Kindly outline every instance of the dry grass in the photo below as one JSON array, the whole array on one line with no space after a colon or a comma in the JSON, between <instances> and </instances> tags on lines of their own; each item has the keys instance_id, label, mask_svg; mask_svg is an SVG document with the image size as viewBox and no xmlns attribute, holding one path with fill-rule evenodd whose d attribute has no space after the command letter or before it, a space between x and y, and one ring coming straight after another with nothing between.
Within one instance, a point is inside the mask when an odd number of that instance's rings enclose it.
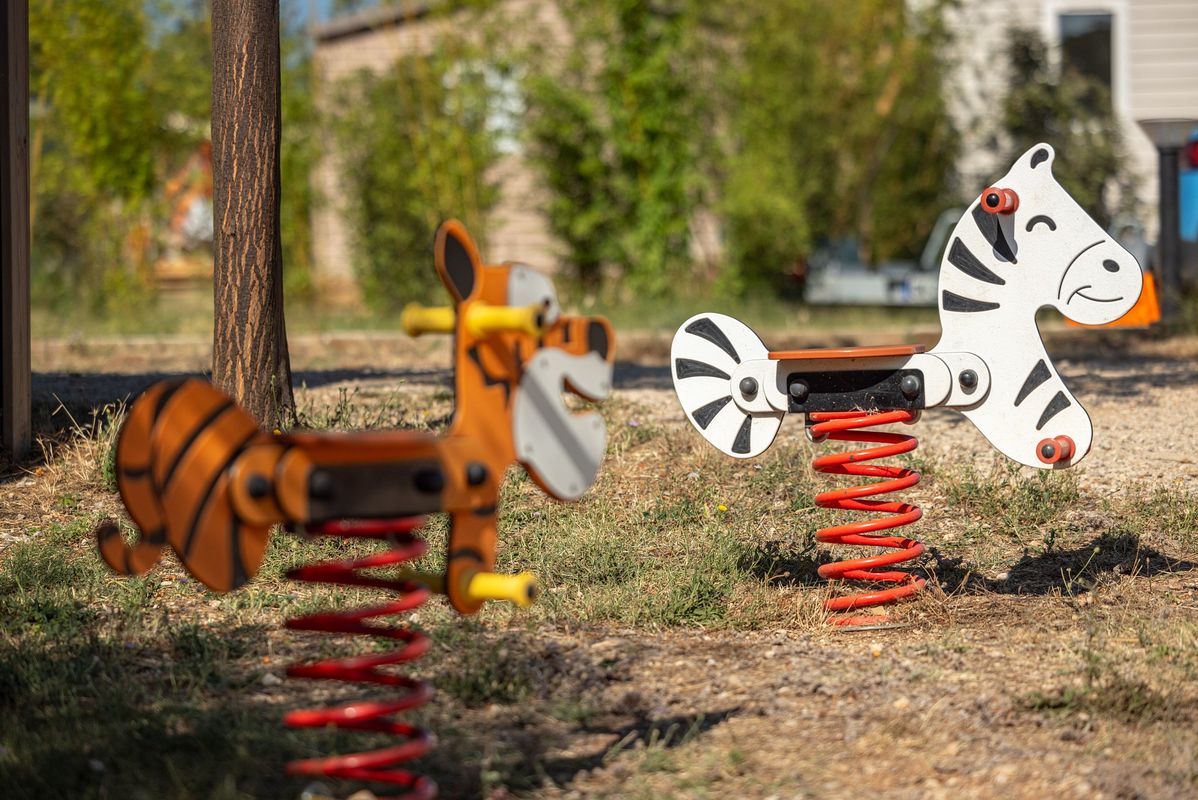
<instances>
[{"instance_id":1,"label":"dry grass","mask_svg":"<svg viewBox=\"0 0 1198 800\"><path fill-rule=\"evenodd\" d=\"M931 548L923 566L938 579L918 600L893 610L899 630L846 634L825 627L821 603L828 591L814 571L830 554L812 538L833 516L814 507L813 494L829 485L810 473L811 446L796 436L751 463L723 459L682 424L660 422L649 407L619 400L604 406L611 434L606 469L594 490L578 505L554 504L514 470L503 494L501 568L535 570L548 591L529 614L494 606L464 621L435 601L412 616L434 639L432 654L417 666L441 691L417 717L438 732L442 747L420 765L454 797L551 797L988 796L979 786L1016 796L1084 797L1097 792L1181 798L1198 790L1198 577L1198 497L1182 488L1133 485L1099 496L1083 475L913 460L926 479L911 496L929 510L917 533ZM345 553L338 543L276 536L259 579L242 592L220 597L199 588L170 559L144 579L120 580L103 570L88 533L95 520L118 509L110 486L114 409L46 446L44 467L0 482L0 765L7 797L296 797L304 784L281 776L285 760L363 745L355 736L282 730L277 721L285 709L342 695L333 688L275 679L291 660L370 649L373 643L281 632L280 620L303 611L361 603L371 596L293 584L282 577L288 566ZM300 395L307 422L336 427L438 426L450 411L443 389L363 390ZM436 519L427 530L435 568L446 531Z\"/></svg>"}]
</instances>

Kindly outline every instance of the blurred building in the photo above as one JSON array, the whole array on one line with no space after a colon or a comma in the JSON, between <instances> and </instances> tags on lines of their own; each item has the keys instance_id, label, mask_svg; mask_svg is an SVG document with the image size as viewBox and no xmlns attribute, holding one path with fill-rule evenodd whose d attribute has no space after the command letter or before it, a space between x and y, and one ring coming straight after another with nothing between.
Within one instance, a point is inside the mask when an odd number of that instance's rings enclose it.
<instances>
[{"instance_id":1,"label":"blurred building","mask_svg":"<svg viewBox=\"0 0 1198 800\"><path fill-rule=\"evenodd\" d=\"M1149 235L1155 239L1156 151L1134 120L1152 117L1198 117L1198 1L1188 0L961 0L948 8L948 22L956 36L950 108L964 139L959 167L963 187L981 186L1006 168L991 143L998 104L1007 92L1007 47L1012 27L1038 30L1054 55L1108 86L1131 153ZM327 89L360 69L383 71L404 54L428 53L455 17L429 13L437 0L406 0L330 20L314 28L317 86ZM485 232L489 259L519 259L548 270L557 268L561 252L539 210L545 197L514 136L494 169L501 196ZM354 300L356 287L353 276L351 242L336 153L329 152L313 177L322 200L313 216L315 275L326 297ZM536 35L565 47L568 33L555 0L506 0L496 10L513 20L508 41L516 43L521 35ZM718 226L712 214L700 214L691 224L695 263L716 264L720 254ZM906 0L914 6L929 0Z\"/></svg>"},{"instance_id":2,"label":"blurred building","mask_svg":"<svg viewBox=\"0 0 1198 800\"><path fill-rule=\"evenodd\" d=\"M455 17L428 14L435 2L408 0L336 18L313 28L318 104L331 102L330 91L339 82L362 69L383 72L404 55L430 52L447 26L455 24ZM530 168L521 157L514 137L508 146L501 146L501 155L492 175L499 188L499 199L487 222L485 257L493 261L521 260L543 269L555 269L559 252L540 209L545 199ZM338 181L340 170L335 152L324 156L313 177L320 201L313 218L314 276L324 296L336 302L353 302L356 298L351 249L352 228L348 223L345 197ZM553 31L565 39L565 28L555 3L542 0L508 0L502 11L525 22L524 30Z\"/></svg>"}]
</instances>

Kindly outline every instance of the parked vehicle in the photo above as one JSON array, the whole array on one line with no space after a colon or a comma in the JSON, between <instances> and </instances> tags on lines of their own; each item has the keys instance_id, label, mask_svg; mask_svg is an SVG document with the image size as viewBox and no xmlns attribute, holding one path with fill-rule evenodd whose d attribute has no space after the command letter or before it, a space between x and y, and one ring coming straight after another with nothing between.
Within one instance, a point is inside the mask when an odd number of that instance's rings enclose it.
<instances>
[{"instance_id":1,"label":"parked vehicle","mask_svg":"<svg viewBox=\"0 0 1198 800\"><path fill-rule=\"evenodd\" d=\"M936 306L939 264L949 236L964 210L957 208L943 211L936 221L918 261L892 261L873 266L862 263L858 256L857 240L845 239L816 251L809 260L805 286L805 299L811 305Z\"/></svg>"}]
</instances>

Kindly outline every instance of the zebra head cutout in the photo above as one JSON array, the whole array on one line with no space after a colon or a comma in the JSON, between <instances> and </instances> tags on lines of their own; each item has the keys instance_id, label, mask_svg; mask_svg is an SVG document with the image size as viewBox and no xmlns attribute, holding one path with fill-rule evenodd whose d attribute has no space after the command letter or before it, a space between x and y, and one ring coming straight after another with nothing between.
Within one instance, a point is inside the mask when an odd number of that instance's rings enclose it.
<instances>
[{"instance_id":1,"label":"zebra head cutout","mask_svg":"<svg viewBox=\"0 0 1198 800\"><path fill-rule=\"evenodd\" d=\"M687 417L707 440L729 456L750 458L769 448L789 407L786 398L788 371L800 367L835 371L916 368L924 375L927 407L944 406L959 409L1001 453L1020 463L1044 469L1075 465L1090 449L1093 431L1089 417L1061 380L1044 348L1036 323L1037 310L1049 305L1076 322L1093 325L1111 322L1126 314L1138 300L1143 278L1135 258L1106 234L1063 189L1052 175L1054 150L1045 143L1027 150L995 185L985 190L955 227L938 274L942 338L931 352L900 359L865 355L832 361L814 354L800 364L781 352L773 356L748 326L724 314L704 313L687 320L674 336L671 352L674 386Z\"/></svg>"},{"instance_id":2,"label":"zebra head cutout","mask_svg":"<svg viewBox=\"0 0 1198 800\"><path fill-rule=\"evenodd\" d=\"M1104 231L1055 180L1052 171L1055 154L1051 145L1038 144L1019 157L1007 174L975 200L954 229L939 272L941 339L931 353L968 352L980 356L990 370L990 390L977 404L959 409L999 451L1022 464L1044 468L1074 465L1089 451L1093 432L1089 416L1067 389L1044 349L1035 318L1039 309L1050 305L1075 322L1097 325L1114 321L1129 311L1139 298L1143 277L1138 261ZM1070 437L1076 449L1068 463L1045 464L1036 454L1037 442L1062 435ZM1005 204L1005 193L1013 193L1017 200Z\"/></svg>"}]
</instances>

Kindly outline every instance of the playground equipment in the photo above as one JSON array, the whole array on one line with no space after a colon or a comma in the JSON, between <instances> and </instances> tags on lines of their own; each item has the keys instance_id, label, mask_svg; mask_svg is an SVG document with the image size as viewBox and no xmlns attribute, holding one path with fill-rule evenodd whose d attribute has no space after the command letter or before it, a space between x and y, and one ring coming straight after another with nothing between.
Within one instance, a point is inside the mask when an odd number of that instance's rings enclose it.
<instances>
[{"instance_id":1,"label":"playground equipment","mask_svg":"<svg viewBox=\"0 0 1198 800\"><path fill-rule=\"evenodd\" d=\"M770 351L748 327L731 317L707 312L688 319L674 336L671 354L674 386L685 413L705 439L731 457L752 458L770 447L786 413L804 413L808 437L877 445L816 458L812 466L822 473L879 478L877 482L821 493L815 500L820 507L869 512L883 516L819 530L817 539L825 543L885 548L889 553L820 566L820 577L886 586L858 594L832 597L826 604L827 611L848 611L887 603L919 592L925 579L893 567L920 556L924 547L913 539L885 533L916 522L923 513L916 505L873 498L913 487L921 476L909 468L868 462L912 452L918 445L913 435L872 430L893 423L915 424L923 409L942 406L957 409L1004 455L1024 465L1057 470L1077 464L1091 448L1093 429L1087 413L1067 389L1044 348L1034 316L1040 307L1053 306L1069 319L1091 326L1112 323L1132 309L1141 293L1142 273L1137 261L1096 224L1052 177L1053 148L1041 143L1023 154L1000 181L983 191L955 226L939 272L940 341L930 352L916 346ZM884 616L832 616L832 624L855 626L879 623Z\"/></svg>"},{"instance_id":2,"label":"playground equipment","mask_svg":"<svg viewBox=\"0 0 1198 800\"><path fill-rule=\"evenodd\" d=\"M294 580L381 589L396 595L391 601L365 608L313 614L286 622L289 629L372 636L397 642L397 650L291 666L288 676L376 684L396 689L398 698L287 714L284 722L291 727L334 727L391 734L403 740L398 745L364 753L291 762L288 773L368 781L401 787L403 798L432 798L437 793L433 782L401 768L433 747L432 735L396 716L429 700L430 686L395 673L392 667L420 657L430 645L424 633L385 621L419 606L433 593L443 593L461 614L473 614L488 600L504 600L526 607L536 598L536 581L531 574L505 575L494 572L499 491L507 466L517 460L546 493L560 500L576 500L594 483L606 444L605 424L597 412L573 413L565 407L563 392L598 401L610 394L615 340L606 319L562 315L551 281L521 264L484 265L462 224L450 220L437 231L435 269L454 300L451 308L406 307L401 321L408 334L452 333L456 408L449 430L441 436L411 431L269 435L219 390L198 379L166 381L149 388L132 406L117 442L116 467L120 495L141 536L134 546L127 545L114 522L103 522L96 531L102 558L120 574L142 574L154 565L169 544L192 575L216 591L233 591L253 577L262 562L272 525L309 535L379 540L388 548L360 558L305 565L287 573ZM450 527L445 574L427 574L400 567L426 553L426 544L414 535L427 513L448 512Z\"/></svg>"}]
</instances>

